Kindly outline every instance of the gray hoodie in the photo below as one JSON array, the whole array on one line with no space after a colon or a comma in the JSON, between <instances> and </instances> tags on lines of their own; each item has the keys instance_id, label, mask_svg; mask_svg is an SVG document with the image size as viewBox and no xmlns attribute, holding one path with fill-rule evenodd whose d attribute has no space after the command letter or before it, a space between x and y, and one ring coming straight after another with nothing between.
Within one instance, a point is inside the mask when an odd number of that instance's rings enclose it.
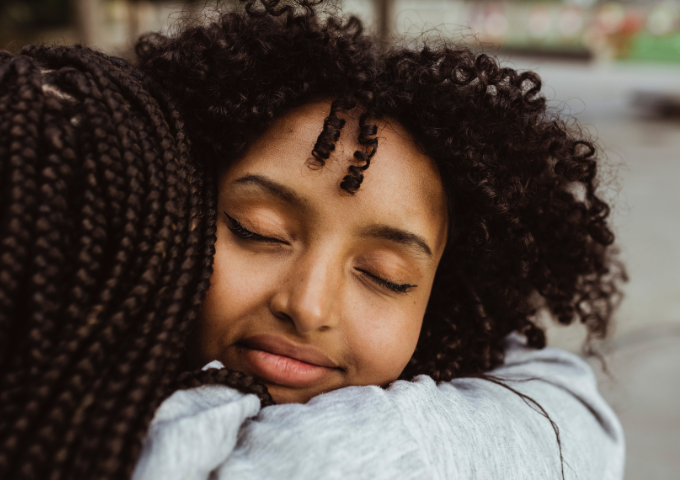
<instances>
[{"instance_id":1,"label":"gray hoodie","mask_svg":"<svg viewBox=\"0 0 680 480\"><path fill-rule=\"evenodd\" d=\"M577 356L551 347L536 351L525 347L522 337L513 334L506 339L506 363L492 372L514 389L532 398L549 414L559 430L563 462L552 425L533 404L505 388L483 379L461 378L438 384L423 374L410 381L397 381L385 390L379 387L348 387L315 397L305 404L276 405L261 409L258 398L221 386L207 386L173 393L157 410L144 443L143 451L134 473L133 480L266 479L462 479L547 480L563 478L587 480L622 480L624 465L624 437L619 421L599 394L591 368ZM205 368L222 368L220 362L213 362Z\"/></svg>"}]
</instances>

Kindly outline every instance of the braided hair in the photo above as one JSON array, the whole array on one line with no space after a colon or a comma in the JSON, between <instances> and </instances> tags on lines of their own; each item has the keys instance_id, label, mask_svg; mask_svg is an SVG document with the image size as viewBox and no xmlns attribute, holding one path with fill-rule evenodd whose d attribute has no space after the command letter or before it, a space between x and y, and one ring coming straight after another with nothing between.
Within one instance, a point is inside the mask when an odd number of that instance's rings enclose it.
<instances>
[{"instance_id":1,"label":"braided hair","mask_svg":"<svg viewBox=\"0 0 680 480\"><path fill-rule=\"evenodd\" d=\"M244 12L229 11L208 24L183 28L175 35L146 34L137 42L137 66L81 47L25 47L19 56L0 54L0 478L128 478L155 409L172 391L216 382L257 394L264 406L273 403L265 388L242 373L225 370L186 372L183 345L208 287L214 250L216 169L235 158L284 111L322 96L334 99L311 156L319 169L329 162L344 125L341 113L360 108L359 150L339 187L351 195L359 190L378 146L376 119L398 120L438 167L448 201L450 224L446 249L439 265L417 348L402 378L425 373L440 381L460 376L479 376L503 362L503 338L513 330L525 334L531 346L542 348L546 340L536 314L545 310L561 323L583 322L592 338L605 337L625 274L611 247L614 237L607 223L609 207L597 194L599 150L586 134L546 107L538 75L501 67L493 57L451 44L417 50L395 47L387 51L365 32L359 19L317 14L317 1L299 0L294 7L276 0L248 0Z\"/></svg>"},{"instance_id":2,"label":"braided hair","mask_svg":"<svg viewBox=\"0 0 680 480\"><path fill-rule=\"evenodd\" d=\"M184 340L187 328L196 317L209 281L214 250L214 203L209 182L199 165L191 161L184 125L173 104L161 95L155 95L143 77L123 61L78 47L61 48L27 47L16 57L0 52L0 180L2 184L0 247L0 478L129 478L147 427L159 403L175 389L220 382L258 395L265 405L273 403L265 388L239 372L209 370L201 373L182 372Z\"/></svg>"}]
</instances>

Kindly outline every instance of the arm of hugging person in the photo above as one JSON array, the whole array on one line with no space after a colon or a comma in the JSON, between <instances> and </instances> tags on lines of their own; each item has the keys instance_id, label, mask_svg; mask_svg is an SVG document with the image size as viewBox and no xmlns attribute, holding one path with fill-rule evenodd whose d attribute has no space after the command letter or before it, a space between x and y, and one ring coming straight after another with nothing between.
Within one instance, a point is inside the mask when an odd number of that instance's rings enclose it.
<instances>
[{"instance_id":1,"label":"arm of hugging person","mask_svg":"<svg viewBox=\"0 0 680 480\"><path fill-rule=\"evenodd\" d=\"M236 443L239 428L246 419L255 415L260 409L260 401L256 395L243 393L228 386L214 384L175 392L163 402L156 412L143 444L143 450L133 474L132 480L192 480L207 479L212 471L224 462L232 451ZM215 361L215 366L209 368L222 368L221 364Z\"/></svg>"},{"instance_id":2,"label":"arm of hugging person","mask_svg":"<svg viewBox=\"0 0 680 480\"><path fill-rule=\"evenodd\" d=\"M526 398L490 380L479 378L461 378L437 385L428 376L419 376L411 382L399 381L386 390L376 387L349 387L315 397L306 404L292 404L267 407L241 428L236 448L216 472L221 479L299 478L434 479L583 479L612 480L623 478L624 447L622 430L616 417L598 393L591 368L575 355L553 348L535 350L524 347L518 335L507 338L506 363L490 374ZM553 424L542 414L547 414L559 431L559 443Z\"/></svg>"}]
</instances>

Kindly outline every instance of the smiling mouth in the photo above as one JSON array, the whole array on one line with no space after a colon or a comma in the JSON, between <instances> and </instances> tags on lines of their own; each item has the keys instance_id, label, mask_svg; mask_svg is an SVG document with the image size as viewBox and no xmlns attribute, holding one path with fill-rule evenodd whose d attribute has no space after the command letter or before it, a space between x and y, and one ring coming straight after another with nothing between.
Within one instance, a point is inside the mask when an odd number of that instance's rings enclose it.
<instances>
[{"instance_id":1,"label":"smiling mouth","mask_svg":"<svg viewBox=\"0 0 680 480\"><path fill-rule=\"evenodd\" d=\"M340 369L335 363L322 353L312 347L294 345L281 337L269 335L258 335L240 342L236 345L242 348L242 357L256 376L269 383L287 387L300 388L311 386L319 382Z\"/></svg>"}]
</instances>

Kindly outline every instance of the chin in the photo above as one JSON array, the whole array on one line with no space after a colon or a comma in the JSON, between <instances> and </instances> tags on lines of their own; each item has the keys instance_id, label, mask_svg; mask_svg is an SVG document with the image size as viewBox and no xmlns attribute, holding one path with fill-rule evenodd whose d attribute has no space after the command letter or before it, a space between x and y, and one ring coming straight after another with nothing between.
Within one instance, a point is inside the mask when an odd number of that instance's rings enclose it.
<instances>
[{"instance_id":1,"label":"chin","mask_svg":"<svg viewBox=\"0 0 680 480\"><path fill-rule=\"evenodd\" d=\"M288 387L284 387L279 385L273 385L265 383L269 392L273 399L278 404L291 404L295 403L304 404L312 398L322 393L326 393L326 391L316 391L312 389L296 389Z\"/></svg>"}]
</instances>

